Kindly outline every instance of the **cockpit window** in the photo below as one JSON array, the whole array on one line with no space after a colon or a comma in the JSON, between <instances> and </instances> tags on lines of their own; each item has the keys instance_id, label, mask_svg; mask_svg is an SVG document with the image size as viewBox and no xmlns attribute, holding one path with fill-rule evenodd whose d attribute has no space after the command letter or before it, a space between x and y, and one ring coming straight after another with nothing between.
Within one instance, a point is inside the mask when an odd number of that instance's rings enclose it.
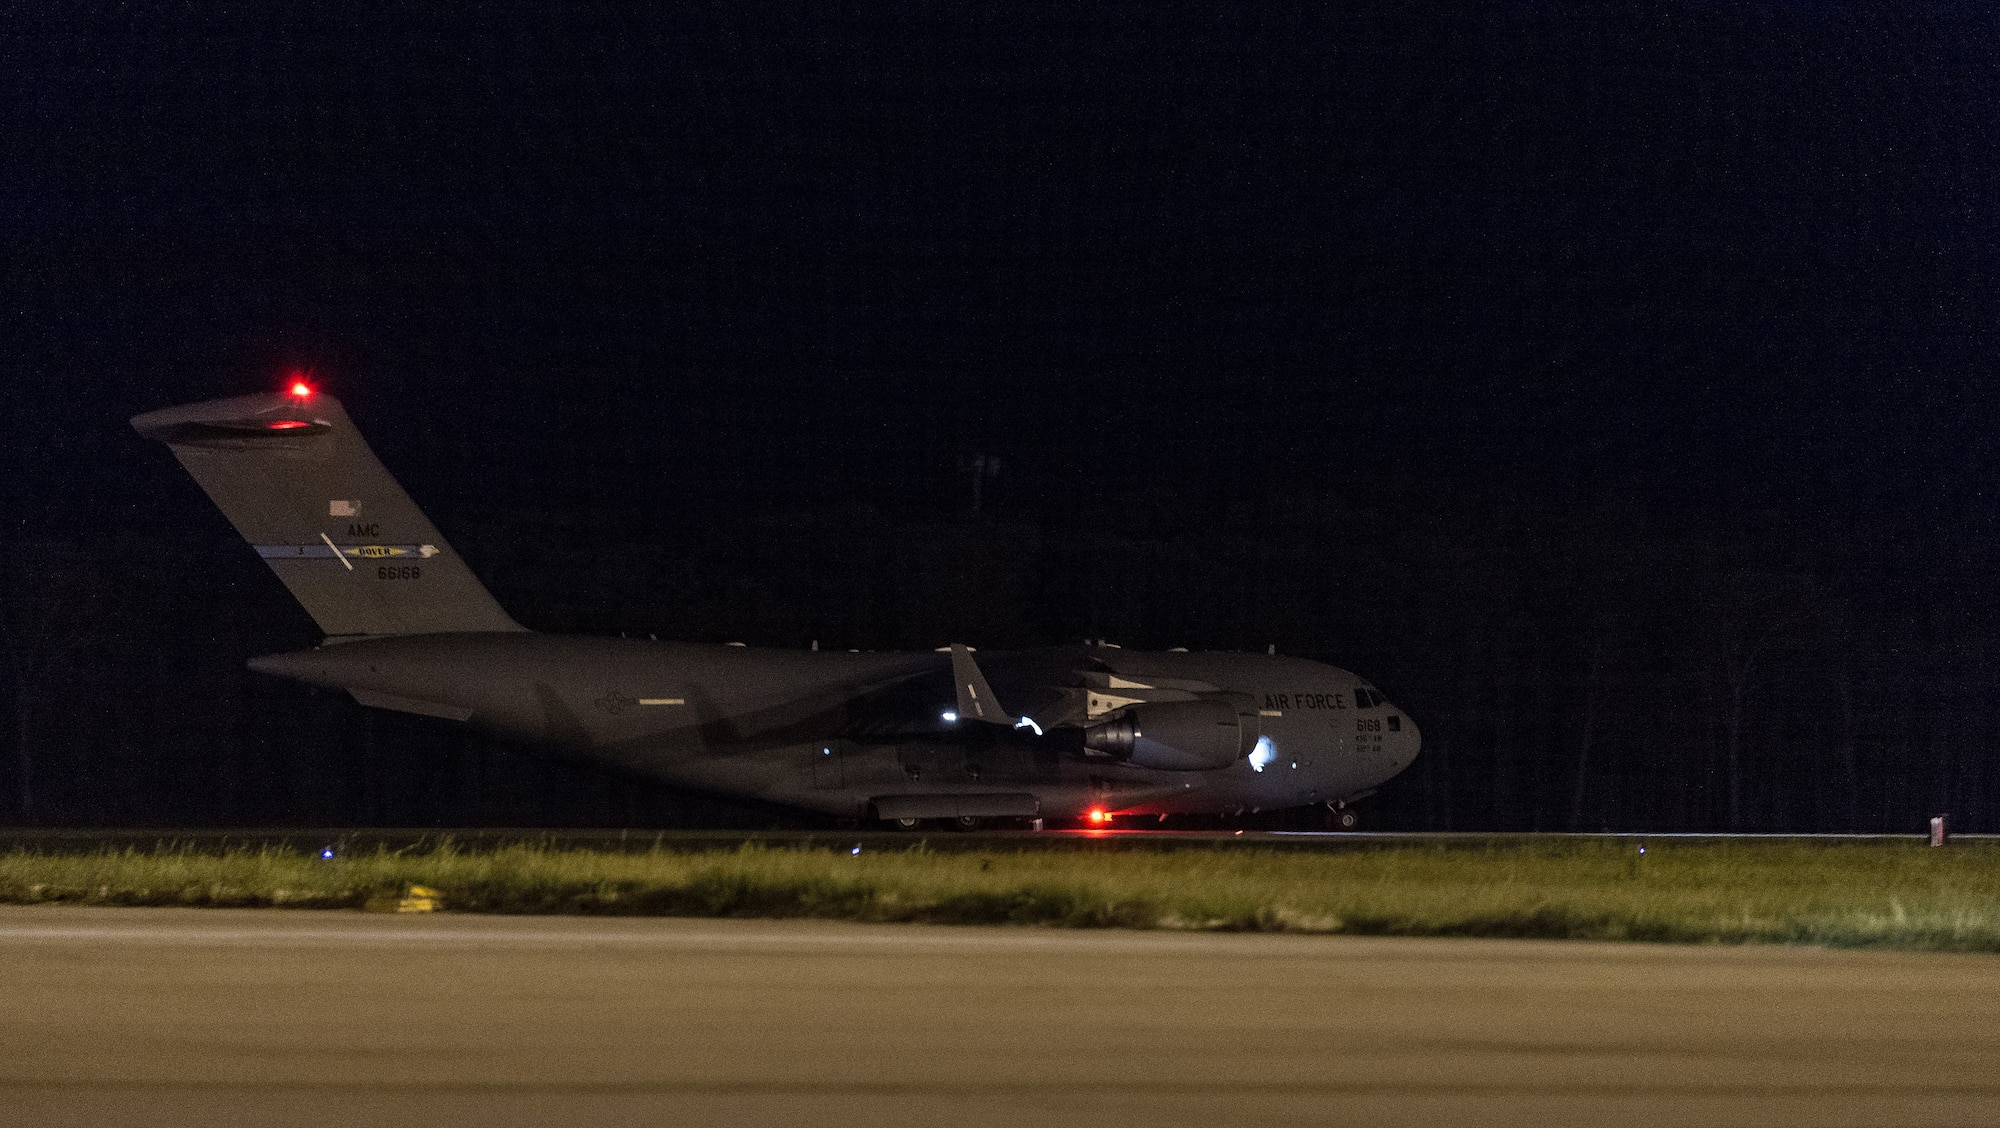
<instances>
[{"instance_id":1,"label":"cockpit window","mask_svg":"<svg viewBox=\"0 0 2000 1128\"><path fill-rule=\"evenodd\" d=\"M1357 710L1376 707L1386 703L1386 699L1381 693L1368 687L1356 686L1353 692Z\"/></svg>"}]
</instances>

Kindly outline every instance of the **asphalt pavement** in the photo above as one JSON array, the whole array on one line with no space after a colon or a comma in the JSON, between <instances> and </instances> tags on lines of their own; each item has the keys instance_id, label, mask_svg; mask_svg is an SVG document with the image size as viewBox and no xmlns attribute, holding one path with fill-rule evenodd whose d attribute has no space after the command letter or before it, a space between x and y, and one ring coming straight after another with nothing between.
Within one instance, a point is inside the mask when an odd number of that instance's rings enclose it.
<instances>
[{"instance_id":1,"label":"asphalt pavement","mask_svg":"<svg viewBox=\"0 0 2000 1128\"><path fill-rule=\"evenodd\" d=\"M343 912L0 907L0 1124L956 1124L1549 1124L1940 1125L2000 1123L2000 956L1752 948L852 925L828 922L367 915Z\"/></svg>"}]
</instances>

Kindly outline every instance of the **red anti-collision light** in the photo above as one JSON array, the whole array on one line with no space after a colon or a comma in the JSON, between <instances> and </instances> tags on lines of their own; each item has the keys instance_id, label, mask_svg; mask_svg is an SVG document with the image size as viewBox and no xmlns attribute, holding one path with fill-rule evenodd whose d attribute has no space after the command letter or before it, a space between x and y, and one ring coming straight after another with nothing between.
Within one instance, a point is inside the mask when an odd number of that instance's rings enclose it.
<instances>
[{"instance_id":1,"label":"red anti-collision light","mask_svg":"<svg viewBox=\"0 0 2000 1128\"><path fill-rule=\"evenodd\" d=\"M1088 817L1092 823L1100 825L1107 823L1111 816L1101 809L1094 809L1089 812Z\"/></svg>"},{"instance_id":2,"label":"red anti-collision light","mask_svg":"<svg viewBox=\"0 0 2000 1128\"><path fill-rule=\"evenodd\" d=\"M309 426L307 422L299 420L276 420L268 424L268 429L279 430L302 428Z\"/></svg>"},{"instance_id":3,"label":"red anti-collision light","mask_svg":"<svg viewBox=\"0 0 2000 1128\"><path fill-rule=\"evenodd\" d=\"M289 391L292 396L302 399L312 396L312 388L302 380L295 380L291 385Z\"/></svg>"}]
</instances>

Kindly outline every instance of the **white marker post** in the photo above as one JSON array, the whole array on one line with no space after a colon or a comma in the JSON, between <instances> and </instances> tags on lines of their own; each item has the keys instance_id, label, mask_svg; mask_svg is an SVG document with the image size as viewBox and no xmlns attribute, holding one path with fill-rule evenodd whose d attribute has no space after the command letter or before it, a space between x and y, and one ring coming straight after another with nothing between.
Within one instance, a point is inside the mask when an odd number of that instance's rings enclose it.
<instances>
[{"instance_id":1,"label":"white marker post","mask_svg":"<svg viewBox=\"0 0 2000 1128\"><path fill-rule=\"evenodd\" d=\"M1947 845L1948 835L1948 814L1941 814L1931 817L1930 822L1930 835L1929 844L1933 847L1941 847Z\"/></svg>"}]
</instances>

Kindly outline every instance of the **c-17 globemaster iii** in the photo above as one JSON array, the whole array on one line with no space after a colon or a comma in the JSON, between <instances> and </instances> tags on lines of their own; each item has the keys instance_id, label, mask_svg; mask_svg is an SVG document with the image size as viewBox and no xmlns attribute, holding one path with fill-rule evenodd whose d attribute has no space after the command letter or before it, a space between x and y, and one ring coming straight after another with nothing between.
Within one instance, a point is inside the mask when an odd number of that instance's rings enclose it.
<instances>
[{"instance_id":1,"label":"c-17 globemaster iii","mask_svg":"<svg viewBox=\"0 0 2000 1128\"><path fill-rule=\"evenodd\" d=\"M786 650L543 634L524 629L505 612L379 462L336 399L297 381L287 392L223 399L146 413L131 420L140 434L165 443L327 635L317 648L250 659L250 669L345 691L366 706L438 717L668 785L910 827L934 819L969 828L990 820L1077 819L1100 825L1117 816L1239 812L1324 804L1352 827L1351 803L1407 767L1420 749L1417 726L1353 673L1272 653L1138 652L1100 644L990 653L955 644L924 652Z\"/></svg>"}]
</instances>

